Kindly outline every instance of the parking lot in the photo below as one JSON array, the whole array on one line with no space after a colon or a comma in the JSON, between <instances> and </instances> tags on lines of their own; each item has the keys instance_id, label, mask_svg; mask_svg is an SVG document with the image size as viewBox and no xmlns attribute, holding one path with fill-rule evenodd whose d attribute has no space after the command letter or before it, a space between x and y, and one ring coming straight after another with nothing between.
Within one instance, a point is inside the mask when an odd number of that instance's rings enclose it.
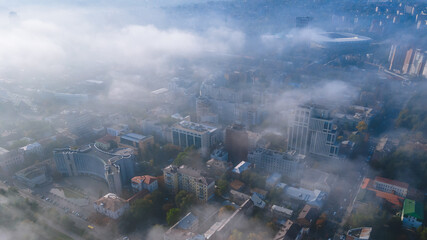
<instances>
[{"instance_id":1,"label":"parking lot","mask_svg":"<svg viewBox=\"0 0 427 240\"><path fill-rule=\"evenodd\" d=\"M94 213L93 202L97 200L99 196L108 192L108 188L105 182L89 177L81 176L78 178L64 178L63 180L40 187L29 190L34 195L50 205L54 206L68 215L73 215L85 221L88 221L89 216ZM25 188L23 185L21 188Z\"/></svg>"}]
</instances>

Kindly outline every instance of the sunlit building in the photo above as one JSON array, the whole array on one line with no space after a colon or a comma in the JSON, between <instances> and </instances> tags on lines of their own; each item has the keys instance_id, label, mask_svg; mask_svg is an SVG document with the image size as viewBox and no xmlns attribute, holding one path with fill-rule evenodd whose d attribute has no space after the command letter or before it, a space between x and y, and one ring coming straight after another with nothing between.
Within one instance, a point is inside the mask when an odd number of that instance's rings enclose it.
<instances>
[{"instance_id":1,"label":"sunlit building","mask_svg":"<svg viewBox=\"0 0 427 240\"><path fill-rule=\"evenodd\" d=\"M338 155L339 146L336 142L336 128L328 110L317 106L311 105L309 106L301 106L294 110L289 120L288 137L288 150L296 151L297 154L318 156L323 157L337 157Z\"/></svg>"}]
</instances>

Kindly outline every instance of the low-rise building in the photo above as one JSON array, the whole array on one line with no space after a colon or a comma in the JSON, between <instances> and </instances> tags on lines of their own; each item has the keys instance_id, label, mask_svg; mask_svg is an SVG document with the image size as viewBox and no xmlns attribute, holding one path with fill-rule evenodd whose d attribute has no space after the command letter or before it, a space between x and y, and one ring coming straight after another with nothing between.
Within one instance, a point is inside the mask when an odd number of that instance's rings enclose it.
<instances>
[{"instance_id":1,"label":"low-rise building","mask_svg":"<svg viewBox=\"0 0 427 240\"><path fill-rule=\"evenodd\" d=\"M319 215L319 210L316 208L306 204L299 214L296 221L300 226L305 227L310 227L317 219Z\"/></svg>"},{"instance_id":2,"label":"low-rise building","mask_svg":"<svg viewBox=\"0 0 427 240\"><path fill-rule=\"evenodd\" d=\"M47 160L46 161L39 163L35 164L31 166L21 170L15 173L14 178L16 179L27 186L32 188L33 187L42 185L47 182L51 180L48 173L49 173L51 162Z\"/></svg>"},{"instance_id":3,"label":"low-rise building","mask_svg":"<svg viewBox=\"0 0 427 240\"><path fill-rule=\"evenodd\" d=\"M245 202L246 201L252 197L248 195L239 191L237 191L232 189L231 188L230 193L231 200L235 202L240 204Z\"/></svg>"},{"instance_id":4,"label":"low-rise building","mask_svg":"<svg viewBox=\"0 0 427 240\"><path fill-rule=\"evenodd\" d=\"M290 151L285 153L263 148L257 148L249 153L247 158L249 162L255 165L255 168L267 171L272 173L274 172L278 172L287 176L291 178L298 178L300 175L302 167L301 162L306 156L297 154L296 155L296 151Z\"/></svg>"},{"instance_id":5,"label":"low-rise building","mask_svg":"<svg viewBox=\"0 0 427 240\"><path fill-rule=\"evenodd\" d=\"M213 158L206 162L206 164L207 168L215 173L220 173L219 175L226 172L230 169L232 168L232 167L231 163L225 161L214 159Z\"/></svg>"},{"instance_id":6,"label":"low-rise building","mask_svg":"<svg viewBox=\"0 0 427 240\"><path fill-rule=\"evenodd\" d=\"M24 162L24 153L21 149L13 150L10 151L6 149L0 147L0 171L2 171L6 173L8 173L17 167Z\"/></svg>"},{"instance_id":7,"label":"low-rise building","mask_svg":"<svg viewBox=\"0 0 427 240\"><path fill-rule=\"evenodd\" d=\"M197 217L193 214L190 211L188 214L181 219L168 230L164 235L164 240L204 240L205 238L201 235L195 233L198 229L199 225L199 221Z\"/></svg>"},{"instance_id":8,"label":"low-rise building","mask_svg":"<svg viewBox=\"0 0 427 240\"><path fill-rule=\"evenodd\" d=\"M48 163L44 162L42 163L36 164L34 165L21 170L16 173L15 174L15 178L22 183L29 187L33 188L33 187L41 185L47 182L48 182L49 178L47 175Z\"/></svg>"},{"instance_id":9,"label":"low-rise building","mask_svg":"<svg viewBox=\"0 0 427 240\"><path fill-rule=\"evenodd\" d=\"M232 173L237 174L235 175L239 175L241 174L245 171L250 170L248 169L252 168L252 164L248 162L242 161L240 163L233 168Z\"/></svg>"},{"instance_id":10,"label":"low-rise building","mask_svg":"<svg viewBox=\"0 0 427 240\"><path fill-rule=\"evenodd\" d=\"M336 177L335 176L325 172L315 169L308 169L303 172L302 177L300 180L300 186L303 188L310 189L308 190L313 190L317 189L328 193L331 191L333 186L336 181Z\"/></svg>"},{"instance_id":11,"label":"low-rise building","mask_svg":"<svg viewBox=\"0 0 427 240\"><path fill-rule=\"evenodd\" d=\"M24 153L25 154L41 154L41 153L43 149L40 143L36 142L32 143L20 148Z\"/></svg>"},{"instance_id":12,"label":"low-rise building","mask_svg":"<svg viewBox=\"0 0 427 240\"><path fill-rule=\"evenodd\" d=\"M366 191L373 192L377 198L386 200L388 203L392 204L395 208L400 209L403 205L404 198L396 194L394 193L396 192L389 191L389 188L387 188L387 191L383 191L386 189L383 187L377 188L375 184L375 181L369 178L364 178L361 185L360 189ZM362 194L362 191L360 191L359 196L361 192Z\"/></svg>"},{"instance_id":13,"label":"low-rise building","mask_svg":"<svg viewBox=\"0 0 427 240\"><path fill-rule=\"evenodd\" d=\"M254 194L258 195L261 199L265 199L267 197L268 191L258 188L253 188L249 191L253 194Z\"/></svg>"},{"instance_id":14,"label":"low-rise building","mask_svg":"<svg viewBox=\"0 0 427 240\"><path fill-rule=\"evenodd\" d=\"M415 200L405 199L404 202L402 211L401 216L402 225L407 228L413 229L417 229L418 228L422 225L424 218L424 207L422 203L414 201Z\"/></svg>"},{"instance_id":15,"label":"low-rise building","mask_svg":"<svg viewBox=\"0 0 427 240\"><path fill-rule=\"evenodd\" d=\"M143 176L136 176L131 179L132 190L133 188L134 192L138 192L144 189L149 190L147 191L152 192L157 189L158 189L158 183L157 178L149 175L145 175Z\"/></svg>"},{"instance_id":16,"label":"low-rise building","mask_svg":"<svg viewBox=\"0 0 427 240\"><path fill-rule=\"evenodd\" d=\"M374 188L378 190L383 192L392 193L401 197L405 198L408 192L409 184L402 182L385 178L380 177L376 177L374 181Z\"/></svg>"},{"instance_id":17,"label":"low-rise building","mask_svg":"<svg viewBox=\"0 0 427 240\"><path fill-rule=\"evenodd\" d=\"M303 235L303 229L297 224L290 220L287 220L285 223L273 239L276 240L298 240L302 239Z\"/></svg>"},{"instance_id":18,"label":"low-rise building","mask_svg":"<svg viewBox=\"0 0 427 240\"><path fill-rule=\"evenodd\" d=\"M171 192L176 193L181 190L184 190L191 193L195 194L197 200L202 202L206 202L214 196L214 189L215 183L214 179L204 176L202 172L196 169L183 165L179 167L171 165L163 169L165 185Z\"/></svg>"},{"instance_id":19,"label":"low-rise building","mask_svg":"<svg viewBox=\"0 0 427 240\"><path fill-rule=\"evenodd\" d=\"M359 227L361 228L357 228L351 229L348 231L346 236L346 240L369 240L372 229L371 227Z\"/></svg>"},{"instance_id":20,"label":"low-rise building","mask_svg":"<svg viewBox=\"0 0 427 240\"><path fill-rule=\"evenodd\" d=\"M113 219L118 219L129 207L129 202L117 196L116 194L112 193L111 193L106 194L106 195L94 202L94 207L96 211Z\"/></svg>"},{"instance_id":21,"label":"low-rise building","mask_svg":"<svg viewBox=\"0 0 427 240\"><path fill-rule=\"evenodd\" d=\"M119 125L110 126L112 127L107 127L107 134L115 137L119 136L128 132L129 132L129 128L128 125L124 124L117 124Z\"/></svg>"},{"instance_id":22,"label":"low-rise building","mask_svg":"<svg viewBox=\"0 0 427 240\"><path fill-rule=\"evenodd\" d=\"M109 135L105 135L104 137L100 138L95 141L95 146L104 151L107 151L114 147L112 146L117 144L115 142L116 137Z\"/></svg>"},{"instance_id":23,"label":"low-rise building","mask_svg":"<svg viewBox=\"0 0 427 240\"><path fill-rule=\"evenodd\" d=\"M302 188L286 187L285 190L285 195L289 197L294 199L303 201L307 204L312 206L321 208L322 207L327 196L327 193L321 191L316 189L317 190L310 190Z\"/></svg>"},{"instance_id":24,"label":"low-rise building","mask_svg":"<svg viewBox=\"0 0 427 240\"><path fill-rule=\"evenodd\" d=\"M379 140L379 141L376 146L372 156L372 160L378 160L384 157L392 151L394 150L395 146L389 137L385 136Z\"/></svg>"},{"instance_id":25,"label":"low-rise building","mask_svg":"<svg viewBox=\"0 0 427 240\"><path fill-rule=\"evenodd\" d=\"M154 144L154 140L153 136L146 136L134 133L129 133L116 137L118 142L119 147L129 147L133 149L134 149L134 154L138 154L140 152L144 152L148 146L152 145Z\"/></svg>"},{"instance_id":26,"label":"low-rise building","mask_svg":"<svg viewBox=\"0 0 427 240\"><path fill-rule=\"evenodd\" d=\"M211 154L210 156L212 159L219 160L227 162L228 160L228 152L223 148L218 148L220 149L215 149Z\"/></svg>"},{"instance_id":27,"label":"low-rise building","mask_svg":"<svg viewBox=\"0 0 427 240\"><path fill-rule=\"evenodd\" d=\"M251 197L252 198L250 198L254 205L255 206L262 209L266 206L266 203L255 193L253 193Z\"/></svg>"},{"instance_id":28,"label":"low-rise building","mask_svg":"<svg viewBox=\"0 0 427 240\"><path fill-rule=\"evenodd\" d=\"M293 210L289 209L286 208L281 206L275 205L274 204L271 208L271 213L272 211L273 216L283 218L283 217L288 218L290 218L293 214Z\"/></svg>"},{"instance_id":29,"label":"low-rise building","mask_svg":"<svg viewBox=\"0 0 427 240\"><path fill-rule=\"evenodd\" d=\"M237 180L233 180L230 184L230 188L237 191L242 191L245 185L244 183L236 179Z\"/></svg>"}]
</instances>

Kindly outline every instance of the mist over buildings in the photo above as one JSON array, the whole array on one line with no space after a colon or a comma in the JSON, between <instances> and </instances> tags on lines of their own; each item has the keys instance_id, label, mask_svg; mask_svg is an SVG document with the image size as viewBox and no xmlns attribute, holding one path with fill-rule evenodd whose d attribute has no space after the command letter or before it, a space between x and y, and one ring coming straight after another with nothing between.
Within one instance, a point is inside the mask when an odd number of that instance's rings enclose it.
<instances>
[{"instance_id":1,"label":"mist over buildings","mask_svg":"<svg viewBox=\"0 0 427 240\"><path fill-rule=\"evenodd\" d=\"M0 1L0 164L1 191L0 211L13 219L13 228L9 229L0 220L0 234L6 239L41 239L51 234L69 234L70 238L95 239L106 237L140 239L171 239L176 231L198 239L283 239L284 232L296 229L307 239L339 239L349 235L350 228L371 227L373 239L417 239L425 232L425 219L415 233L400 216L410 200L424 207L426 190L427 114L425 106L427 87L427 7L425 1L293 1L242 1L188 0L134 1L28 1L10 2ZM108 198L124 203L123 210L116 219L96 208L107 205ZM155 182L158 190L135 191L132 179L128 176ZM406 188L405 194L384 191L376 187L383 183ZM316 213L308 225L300 215L310 207ZM203 191L182 183L182 179L195 178ZM39 176L37 185L28 177L33 174ZM91 162L95 155L103 163ZM29 238L31 232L41 233ZM187 217L192 224L184 224Z\"/></svg>"}]
</instances>

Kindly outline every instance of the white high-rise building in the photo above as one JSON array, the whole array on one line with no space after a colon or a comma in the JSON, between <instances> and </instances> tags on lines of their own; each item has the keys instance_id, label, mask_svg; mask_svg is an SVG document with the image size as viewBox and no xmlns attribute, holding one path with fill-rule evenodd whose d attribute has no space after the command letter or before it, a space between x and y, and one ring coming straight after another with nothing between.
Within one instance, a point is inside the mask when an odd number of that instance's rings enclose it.
<instances>
[{"instance_id":1,"label":"white high-rise building","mask_svg":"<svg viewBox=\"0 0 427 240\"><path fill-rule=\"evenodd\" d=\"M295 109L289 120L288 137L288 150L295 150L297 154L310 155L325 157L337 157L338 153L338 144L336 144L336 126L335 126L328 110L315 106L301 106Z\"/></svg>"}]
</instances>

